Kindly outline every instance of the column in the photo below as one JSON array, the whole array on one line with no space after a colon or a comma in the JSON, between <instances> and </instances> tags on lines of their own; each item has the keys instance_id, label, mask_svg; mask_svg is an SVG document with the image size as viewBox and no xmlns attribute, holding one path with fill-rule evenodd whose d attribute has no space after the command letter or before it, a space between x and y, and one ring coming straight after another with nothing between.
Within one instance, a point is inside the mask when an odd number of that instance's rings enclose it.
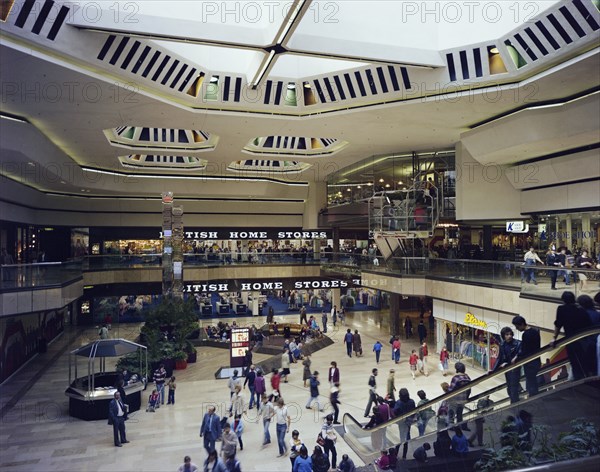
<instances>
[{"instance_id":1,"label":"column","mask_svg":"<svg viewBox=\"0 0 600 472\"><path fill-rule=\"evenodd\" d=\"M594 250L593 243L594 238L591 232L591 228L590 213L583 213L581 221L581 241L580 247L588 250L590 251Z\"/></svg>"},{"instance_id":2,"label":"column","mask_svg":"<svg viewBox=\"0 0 600 472\"><path fill-rule=\"evenodd\" d=\"M252 308L252 315L254 316L258 316L259 314L259 302L260 292L254 291L256 292L252 292L253 305Z\"/></svg>"},{"instance_id":3,"label":"column","mask_svg":"<svg viewBox=\"0 0 600 472\"><path fill-rule=\"evenodd\" d=\"M241 244L242 262L248 262L249 257L248 256L249 249L248 242L247 240L243 240L242 239Z\"/></svg>"},{"instance_id":4,"label":"column","mask_svg":"<svg viewBox=\"0 0 600 472\"><path fill-rule=\"evenodd\" d=\"M331 290L331 298L332 308L335 304L339 312L340 306L340 302L341 290L338 288L334 288L332 289Z\"/></svg>"},{"instance_id":5,"label":"column","mask_svg":"<svg viewBox=\"0 0 600 472\"><path fill-rule=\"evenodd\" d=\"M566 245L568 249L572 249L572 218L570 214L569 213L566 217L566 225L565 230L567 235L565 239L565 245Z\"/></svg>"},{"instance_id":6,"label":"column","mask_svg":"<svg viewBox=\"0 0 600 472\"><path fill-rule=\"evenodd\" d=\"M314 239L312 240L313 260L315 262L319 262L320 260L321 244L321 240L319 239Z\"/></svg>"},{"instance_id":7,"label":"column","mask_svg":"<svg viewBox=\"0 0 600 472\"><path fill-rule=\"evenodd\" d=\"M390 293L389 299L390 309L390 334L401 334L402 330L400 315L400 294L394 293Z\"/></svg>"},{"instance_id":8,"label":"column","mask_svg":"<svg viewBox=\"0 0 600 472\"><path fill-rule=\"evenodd\" d=\"M172 242L172 220L173 216L172 212L173 202L173 192L162 192L163 214L162 212L163 219L162 225L163 233L163 244L162 267L162 291L163 295L169 295L172 293L173 283L173 272L172 255L173 251Z\"/></svg>"},{"instance_id":9,"label":"column","mask_svg":"<svg viewBox=\"0 0 600 472\"><path fill-rule=\"evenodd\" d=\"M340 245L339 236L339 227L333 227L332 230L333 254L332 262L338 262L339 260Z\"/></svg>"},{"instance_id":10,"label":"column","mask_svg":"<svg viewBox=\"0 0 600 472\"><path fill-rule=\"evenodd\" d=\"M488 260L492 259L492 225L483 225L483 259Z\"/></svg>"},{"instance_id":11,"label":"column","mask_svg":"<svg viewBox=\"0 0 600 472\"><path fill-rule=\"evenodd\" d=\"M327 184L323 181L315 181L309 182L308 189L308 194L304 206L302 228L308 230L313 230L319 228L319 215L321 210L327 207Z\"/></svg>"}]
</instances>

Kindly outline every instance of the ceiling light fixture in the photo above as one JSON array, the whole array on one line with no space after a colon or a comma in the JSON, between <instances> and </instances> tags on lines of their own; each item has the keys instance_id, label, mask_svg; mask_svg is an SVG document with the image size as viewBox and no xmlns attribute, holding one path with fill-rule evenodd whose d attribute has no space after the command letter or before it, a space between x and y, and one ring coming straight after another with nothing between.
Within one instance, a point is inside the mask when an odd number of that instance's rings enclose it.
<instances>
[{"instance_id":1,"label":"ceiling light fixture","mask_svg":"<svg viewBox=\"0 0 600 472\"><path fill-rule=\"evenodd\" d=\"M380 183L383 183L384 181L383 177L382 179L381 177L379 180Z\"/></svg>"},{"instance_id":2,"label":"ceiling light fixture","mask_svg":"<svg viewBox=\"0 0 600 472\"><path fill-rule=\"evenodd\" d=\"M296 3L295 8L290 9L290 13L288 14L288 18L284 18L284 24L277 37L276 42L278 44L282 44L286 37L292 27L302 8L304 6L305 0L300 0Z\"/></svg>"},{"instance_id":3,"label":"ceiling light fixture","mask_svg":"<svg viewBox=\"0 0 600 472\"><path fill-rule=\"evenodd\" d=\"M238 182L242 181L253 182L269 182L282 185L291 186L308 187L308 182L289 182L276 179L262 178L244 178L233 176L198 176L176 175L162 175L129 173L125 173L82 167L82 171L115 176L126 178L139 179L175 179L188 180L211 181L215 181L232 180Z\"/></svg>"},{"instance_id":4,"label":"ceiling light fixture","mask_svg":"<svg viewBox=\"0 0 600 472\"><path fill-rule=\"evenodd\" d=\"M5 113L0 113L0 118L12 121L20 122L21 123L30 123L24 118L18 117L18 116Z\"/></svg>"},{"instance_id":5,"label":"ceiling light fixture","mask_svg":"<svg viewBox=\"0 0 600 472\"><path fill-rule=\"evenodd\" d=\"M259 85L267 71L270 67L273 59L275 56L275 51L271 50L269 54L263 61L257 73L253 79L250 84L251 89L256 89Z\"/></svg>"},{"instance_id":6,"label":"ceiling light fixture","mask_svg":"<svg viewBox=\"0 0 600 472\"><path fill-rule=\"evenodd\" d=\"M499 49L496 47L494 47L489 50L490 54L499 54Z\"/></svg>"}]
</instances>

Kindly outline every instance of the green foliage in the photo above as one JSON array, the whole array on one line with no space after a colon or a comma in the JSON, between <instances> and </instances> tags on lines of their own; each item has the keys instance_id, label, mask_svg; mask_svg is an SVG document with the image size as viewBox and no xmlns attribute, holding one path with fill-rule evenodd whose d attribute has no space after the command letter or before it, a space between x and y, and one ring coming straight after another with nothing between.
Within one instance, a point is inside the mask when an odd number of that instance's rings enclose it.
<instances>
[{"instance_id":1,"label":"green foliage","mask_svg":"<svg viewBox=\"0 0 600 472\"><path fill-rule=\"evenodd\" d=\"M485 472L511 470L534 465L547 461L556 462L590 456L600 453L600 430L591 422L584 418L578 418L570 421L571 431L561 433L556 443L550 442L549 427L544 425L534 425L531 429L532 445L526 444L524 435L520 435L515 431L510 429L510 424L505 421L502 425L502 431L500 435L501 445L499 449L491 448L483 450L481 458L475 465L475 470ZM527 451L531 446L531 452Z\"/></svg>"},{"instance_id":2,"label":"green foliage","mask_svg":"<svg viewBox=\"0 0 600 472\"><path fill-rule=\"evenodd\" d=\"M511 470L518 469L528 464L528 460L521 451L515 450L514 446L504 446L497 450L491 448L483 450L481 458L475 465L475 470L485 472Z\"/></svg>"},{"instance_id":3,"label":"green foliage","mask_svg":"<svg viewBox=\"0 0 600 472\"><path fill-rule=\"evenodd\" d=\"M186 352L179 350L181 351L175 351L172 358L176 361L182 361L187 360L187 358L188 354Z\"/></svg>"},{"instance_id":4,"label":"green foliage","mask_svg":"<svg viewBox=\"0 0 600 472\"><path fill-rule=\"evenodd\" d=\"M184 301L178 298L170 297L163 297L162 302L147 314L145 323L141 330L145 344L148 349L148 364L164 359L185 360L188 353L194 352L195 348L187 338L194 331L198 329L198 319L192 300ZM165 339L164 331L170 333L169 340ZM126 356L118 362L129 363ZM134 371L140 370L137 363Z\"/></svg>"},{"instance_id":5,"label":"green foliage","mask_svg":"<svg viewBox=\"0 0 600 472\"><path fill-rule=\"evenodd\" d=\"M140 354L139 349L136 351L128 354L122 357L117 361L116 366L117 370L123 369L127 369L130 373L137 373L144 377L148 378L150 369L151 369L150 362L150 357L148 357L148 370L146 370L145 359L142 355L141 364L141 370L140 367Z\"/></svg>"},{"instance_id":6,"label":"green foliage","mask_svg":"<svg viewBox=\"0 0 600 472\"><path fill-rule=\"evenodd\" d=\"M560 456L566 459L573 459L598 454L600 451L600 430L592 423L584 418L578 418L571 421L571 431L567 433L561 433L557 446Z\"/></svg>"}]
</instances>

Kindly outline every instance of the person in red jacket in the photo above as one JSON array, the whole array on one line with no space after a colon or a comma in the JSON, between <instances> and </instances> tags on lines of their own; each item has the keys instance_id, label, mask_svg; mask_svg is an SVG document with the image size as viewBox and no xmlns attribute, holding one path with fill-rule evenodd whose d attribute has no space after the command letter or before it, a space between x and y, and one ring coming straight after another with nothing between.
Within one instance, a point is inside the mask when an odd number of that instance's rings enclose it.
<instances>
[{"instance_id":1,"label":"person in red jacket","mask_svg":"<svg viewBox=\"0 0 600 472\"><path fill-rule=\"evenodd\" d=\"M409 359L409 365L413 380L415 380L415 374L417 370L418 356L416 352L417 351L413 349Z\"/></svg>"},{"instance_id":2,"label":"person in red jacket","mask_svg":"<svg viewBox=\"0 0 600 472\"><path fill-rule=\"evenodd\" d=\"M447 374L449 358L450 356L448 351L446 347L444 346L441 351L440 354L440 363L442 367L443 376L446 376Z\"/></svg>"},{"instance_id":3,"label":"person in red jacket","mask_svg":"<svg viewBox=\"0 0 600 472\"><path fill-rule=\"evenodd\" d=\"M271 386L272 388L275 396L279 397L281 396L280 387L280 380L281 378L279 374L278 369L274 368L273 368L272 372L271 381ZM277 393L276 395L275 393L276 391Z\"/></svg>"}]
</instances>

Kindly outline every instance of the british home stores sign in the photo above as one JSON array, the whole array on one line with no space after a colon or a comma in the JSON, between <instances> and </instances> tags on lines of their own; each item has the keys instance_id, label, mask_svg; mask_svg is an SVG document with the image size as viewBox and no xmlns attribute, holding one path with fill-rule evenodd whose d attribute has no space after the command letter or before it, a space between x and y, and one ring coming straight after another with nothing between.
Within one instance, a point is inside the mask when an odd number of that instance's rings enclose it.
<instances>
[{"instance_id":1,"label":"british home stores sign","mask_svg":"<svg viewBox=\"0 0 600 472\"><path fill-rule=\"evenodd\" d=\"M192 230L188 230L184 231L184 238L190 240L263 240L302 239L332 239L328 231L322 230L283 229L249 229L243 230L235 229L213 229L200 231ZM163 233L159 231L159 238L163 239Z\"/></svg>"},{"instance_id":2,"label":"british home stores sign","mask_svg":"<svg viewBox=\"0 0 600 472\"><path fill-rule=\"evenodd\" d=\"M189 293L228 292L239 291L243 292L250 291L275 290L323 289L342 288L360 286L362 280L358 279L347 280L329 279L286 279L281 281L265 280L237 281L220 281L208 282L184 283L184 292Z\"/></svg>"}]
</instances>

